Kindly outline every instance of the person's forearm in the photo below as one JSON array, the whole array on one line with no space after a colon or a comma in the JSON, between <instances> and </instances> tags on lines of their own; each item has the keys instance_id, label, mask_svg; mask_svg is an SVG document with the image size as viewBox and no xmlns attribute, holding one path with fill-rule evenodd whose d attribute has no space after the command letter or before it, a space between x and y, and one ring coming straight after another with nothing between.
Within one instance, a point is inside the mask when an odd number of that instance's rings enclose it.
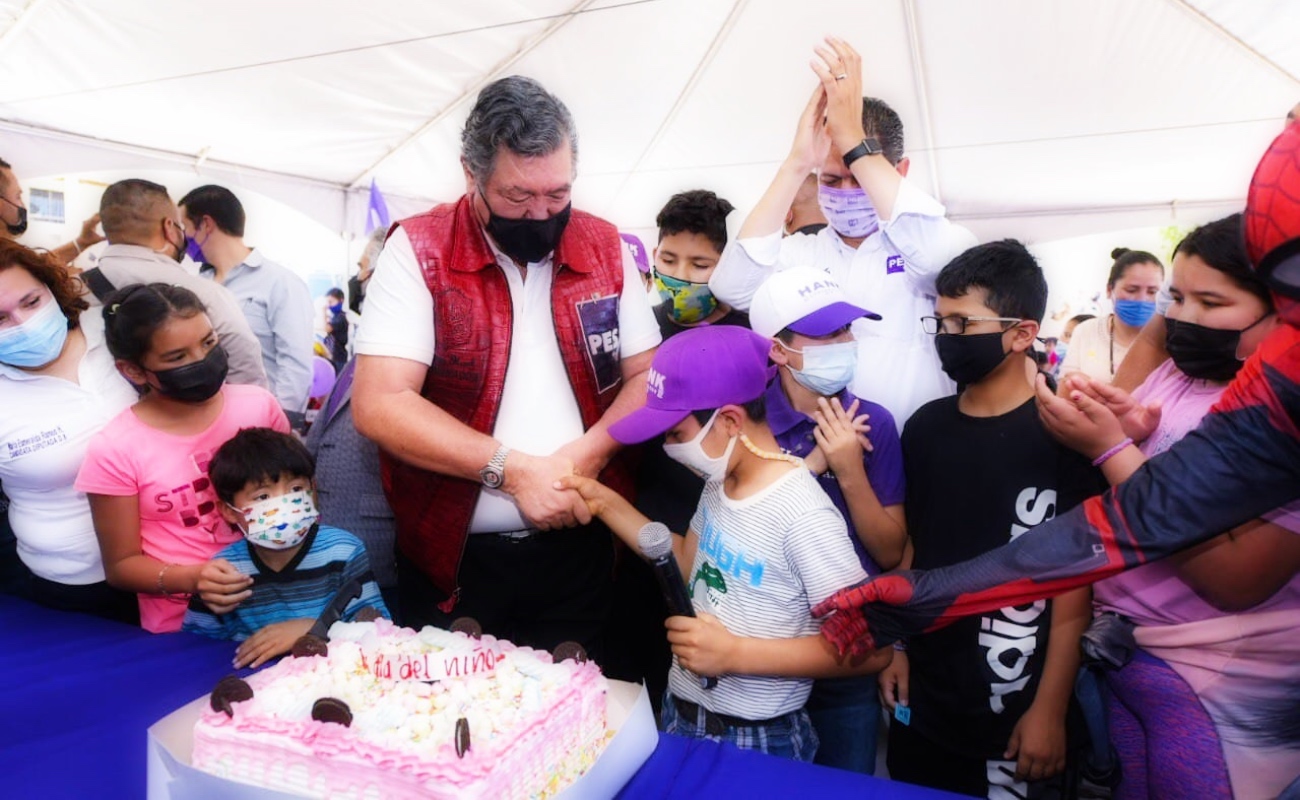
<instances>
[{"instance_id":1,"label":"person's forearm","mask_svg":"<svg viewBox=\"0 0 1300 800\"><path fill-rule=\"evenodd\" d=\"M198 576L203 564L180 564L170 563L139 553L111 564L105 563L105 570L108 583L119 590L145 594L162 594L195 593L197 585Z\"/></svg>"},{"instance_id":2,"label":"person's forearm","mask_svg":"<svg viewBox=\"0 0 1300 800\"><path fill-rule=\"evenodd\" d=\"M1033 702L1053 715L1063 719L1072 696L1080 660L1080 640L1089 622L1091 603L1091 590L1085 587L1062 594L1052 601L1049 641L1042 674Z\"/></svg>"},{"instance_id":3,"label":"person's forearm","mask_svg":"<svg viewBox=\"0 0 1300 800\"><path fill-rule=\"evenodd\" d=\"M1169 357L1165 345L1166 326L1164 317L1156 313L1144 326L1117 368L1111 384L1130 393L1143 383L1149 375Z\"/></svg>"},{"instance_id":4,"label":"person's forearm","mask_svg":"<svg viewBox=\"0 0 1300 800\"><path fill-rule=\"evenodd\" d=\"M840 657L833 646L819 635L789 639L764 639L748 637L736 637L735 648L728 664L727 673L800 678L827 678L874 674L887 667L892 658L892 648L883 648L859 657Z\"/></svg>"},{"instance_id":5,"label":"person's forearm","mask_svg":"<svg viewBox=\"0 0 1300 800\"><path fill-rule=\"evenodd\" d=\"M573 461L579 473L588 477L596 477L614 455L622 446L609 435L608 430L611 425L644 405L649 364L645 363L645 368L625 376L617 397L599 420L580 437L563 450Z\"/></svg>"},{"instance_id":6,"label":"person's forearm","mask_svg":"<svg viewBox=\"0 0 1300 800\"><path fill-rule=\"evenodd\" d=\"M849 167L855 179L869 197L881 223L891 221L903 177L896 169L882 154L859 157ZM840 155L860 143L854 141L843 151L839 151Z\"/></svg>"},{"instance_id":7,"label":"person's forearm","mask_svg":"<svg viewBox=\"0 0 1300 800\"><path fill-rule=\"evenodd\" d=\"M906 532L902 523L888 512L881 504L864 471L860 469L846 473L836 472L836 478L847 504L856 534L872 559L883 569L888 570L898 566L902 558L906 541Z\"/></svg>"},{"instance_id":8,"label":"person's forearm","mask_svg":"<svg viewBox=\"0 0 1300 800\"><path fill-rule=\"evenodd\" d=\"M743 222L737 235L739 239L769 235L782 229L787 214L801 186L815 166L802 165L788 157L780 166L772 182Z\"/></svg>"},{"instance_id":9,"label":"person's forearm","mask_svg":"<svg viewBox=\"0 0 1300 800\"><path fill-rule=\"evenodd\" d=\"M354 390L352 405L355 426L357 430L399 460L422 469L448 476L478 481L480 471L490 460L500 445L492 436L474 430L412 390L375 397ZM360 364L357 371L357 382L361 381L362 369Z\"/></svg>"},{"instance_id":10,"label":"person's forearm","mask_svg":"<svg viewBox=\"0 0 1300 800\"><path fill-rule=\"evenodd\" d=\"M1131 444L1105 461L1101 467L1103 475L1111 486L1115 486L1124 482L1146 462L1147 458L1135 444Z\"/></svg>"}]
</instances>

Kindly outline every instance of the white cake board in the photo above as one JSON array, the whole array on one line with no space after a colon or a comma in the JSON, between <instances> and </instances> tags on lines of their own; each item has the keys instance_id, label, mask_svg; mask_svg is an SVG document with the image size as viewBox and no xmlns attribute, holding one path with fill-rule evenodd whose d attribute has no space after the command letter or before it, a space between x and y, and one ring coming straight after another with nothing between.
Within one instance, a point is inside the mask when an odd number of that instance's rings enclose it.
<instances>
[{"instance_id":1,"label":"white cake board","mask_svg":"<svg viewBox=\"0 0 1300 800\"><path fill-rule=\"evenodd\" d=\"M223 779L190 767L193 728L209 699L206 695L173 712L150 727L148 737L147 800L290 800L299 796ZM570 787L555 797L559 800L607 800L615 795L641 767L657 746L658 737L647 691L643 685L610 680L607 698L607 729L615 733L595 764Z\"/></svg>"}]
</instances>

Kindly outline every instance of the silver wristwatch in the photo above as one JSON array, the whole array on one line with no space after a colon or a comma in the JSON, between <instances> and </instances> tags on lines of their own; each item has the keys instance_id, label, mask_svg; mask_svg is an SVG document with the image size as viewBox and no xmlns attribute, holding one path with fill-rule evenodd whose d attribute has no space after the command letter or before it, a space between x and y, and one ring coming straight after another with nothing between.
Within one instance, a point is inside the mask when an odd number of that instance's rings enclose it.
<instances>
[{"instance_id":1,"label":"silver wristwatch","mask_svg":"<svg viewBox=\"0 0 1300 800\"><path fill-rule=\"evenodd\" d=\"M489 461L479 472L480 479L483 486L492 489L499 489L504 481L504 470L507 457L510 452L509 448L503 445L498 448Z\"/></svg>"}]
</instances>

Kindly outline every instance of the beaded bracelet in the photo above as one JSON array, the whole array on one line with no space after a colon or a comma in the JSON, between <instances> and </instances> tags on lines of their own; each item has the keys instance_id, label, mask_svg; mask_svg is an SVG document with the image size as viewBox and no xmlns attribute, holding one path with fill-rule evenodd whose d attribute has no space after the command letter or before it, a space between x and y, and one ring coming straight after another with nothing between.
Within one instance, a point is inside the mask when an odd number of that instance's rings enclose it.
<instances>
[{"instance_id":1,"label":"beaded bracelet","mask_svg":"<svg viewBox=\"0 0 1300 800\"><path fill-rule=\"evenodd\" d=\"M1091 462L1094 467L1099 467L1123 450L1134 443L1133 438L1126 438L1103 453Z\"/></svg>"}]
</instances>

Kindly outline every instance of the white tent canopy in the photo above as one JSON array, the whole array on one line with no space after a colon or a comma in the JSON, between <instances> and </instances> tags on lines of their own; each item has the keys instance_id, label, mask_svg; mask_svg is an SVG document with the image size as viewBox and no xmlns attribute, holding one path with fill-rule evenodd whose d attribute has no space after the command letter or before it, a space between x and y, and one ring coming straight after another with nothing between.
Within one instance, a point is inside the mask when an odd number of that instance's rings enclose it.
<instances>
[{"instance_id":1,"label":"white tent canopy","mask_svg":"<svg viewBox=\"0 0 1300 800\"><path fill-rule=\"evenodd\" d=\"M314 0L234 0L220 4L150 0L0 0L0 154L26 176L179 166L209 180L256 190L304 211L333 230L359 232L364 225L365 189L374 178L399 215L465 190L458 158L460 129L479 88L497 77L517 73L536 77L570 106L581 134L576 204L632 230L649 228L667 195L686 188L712 188L744 210L753 204L787 151L795 121L812 88L811 47L829 32L849 40L864 56L865 90L888 101L903 117L915 178L982 238L1010 235L1033 241L1214 216L1240 207L1253 165L1300 94L1300 3L1214 0L803 0L457 0Z\"/></svg>"}]
</instances>

